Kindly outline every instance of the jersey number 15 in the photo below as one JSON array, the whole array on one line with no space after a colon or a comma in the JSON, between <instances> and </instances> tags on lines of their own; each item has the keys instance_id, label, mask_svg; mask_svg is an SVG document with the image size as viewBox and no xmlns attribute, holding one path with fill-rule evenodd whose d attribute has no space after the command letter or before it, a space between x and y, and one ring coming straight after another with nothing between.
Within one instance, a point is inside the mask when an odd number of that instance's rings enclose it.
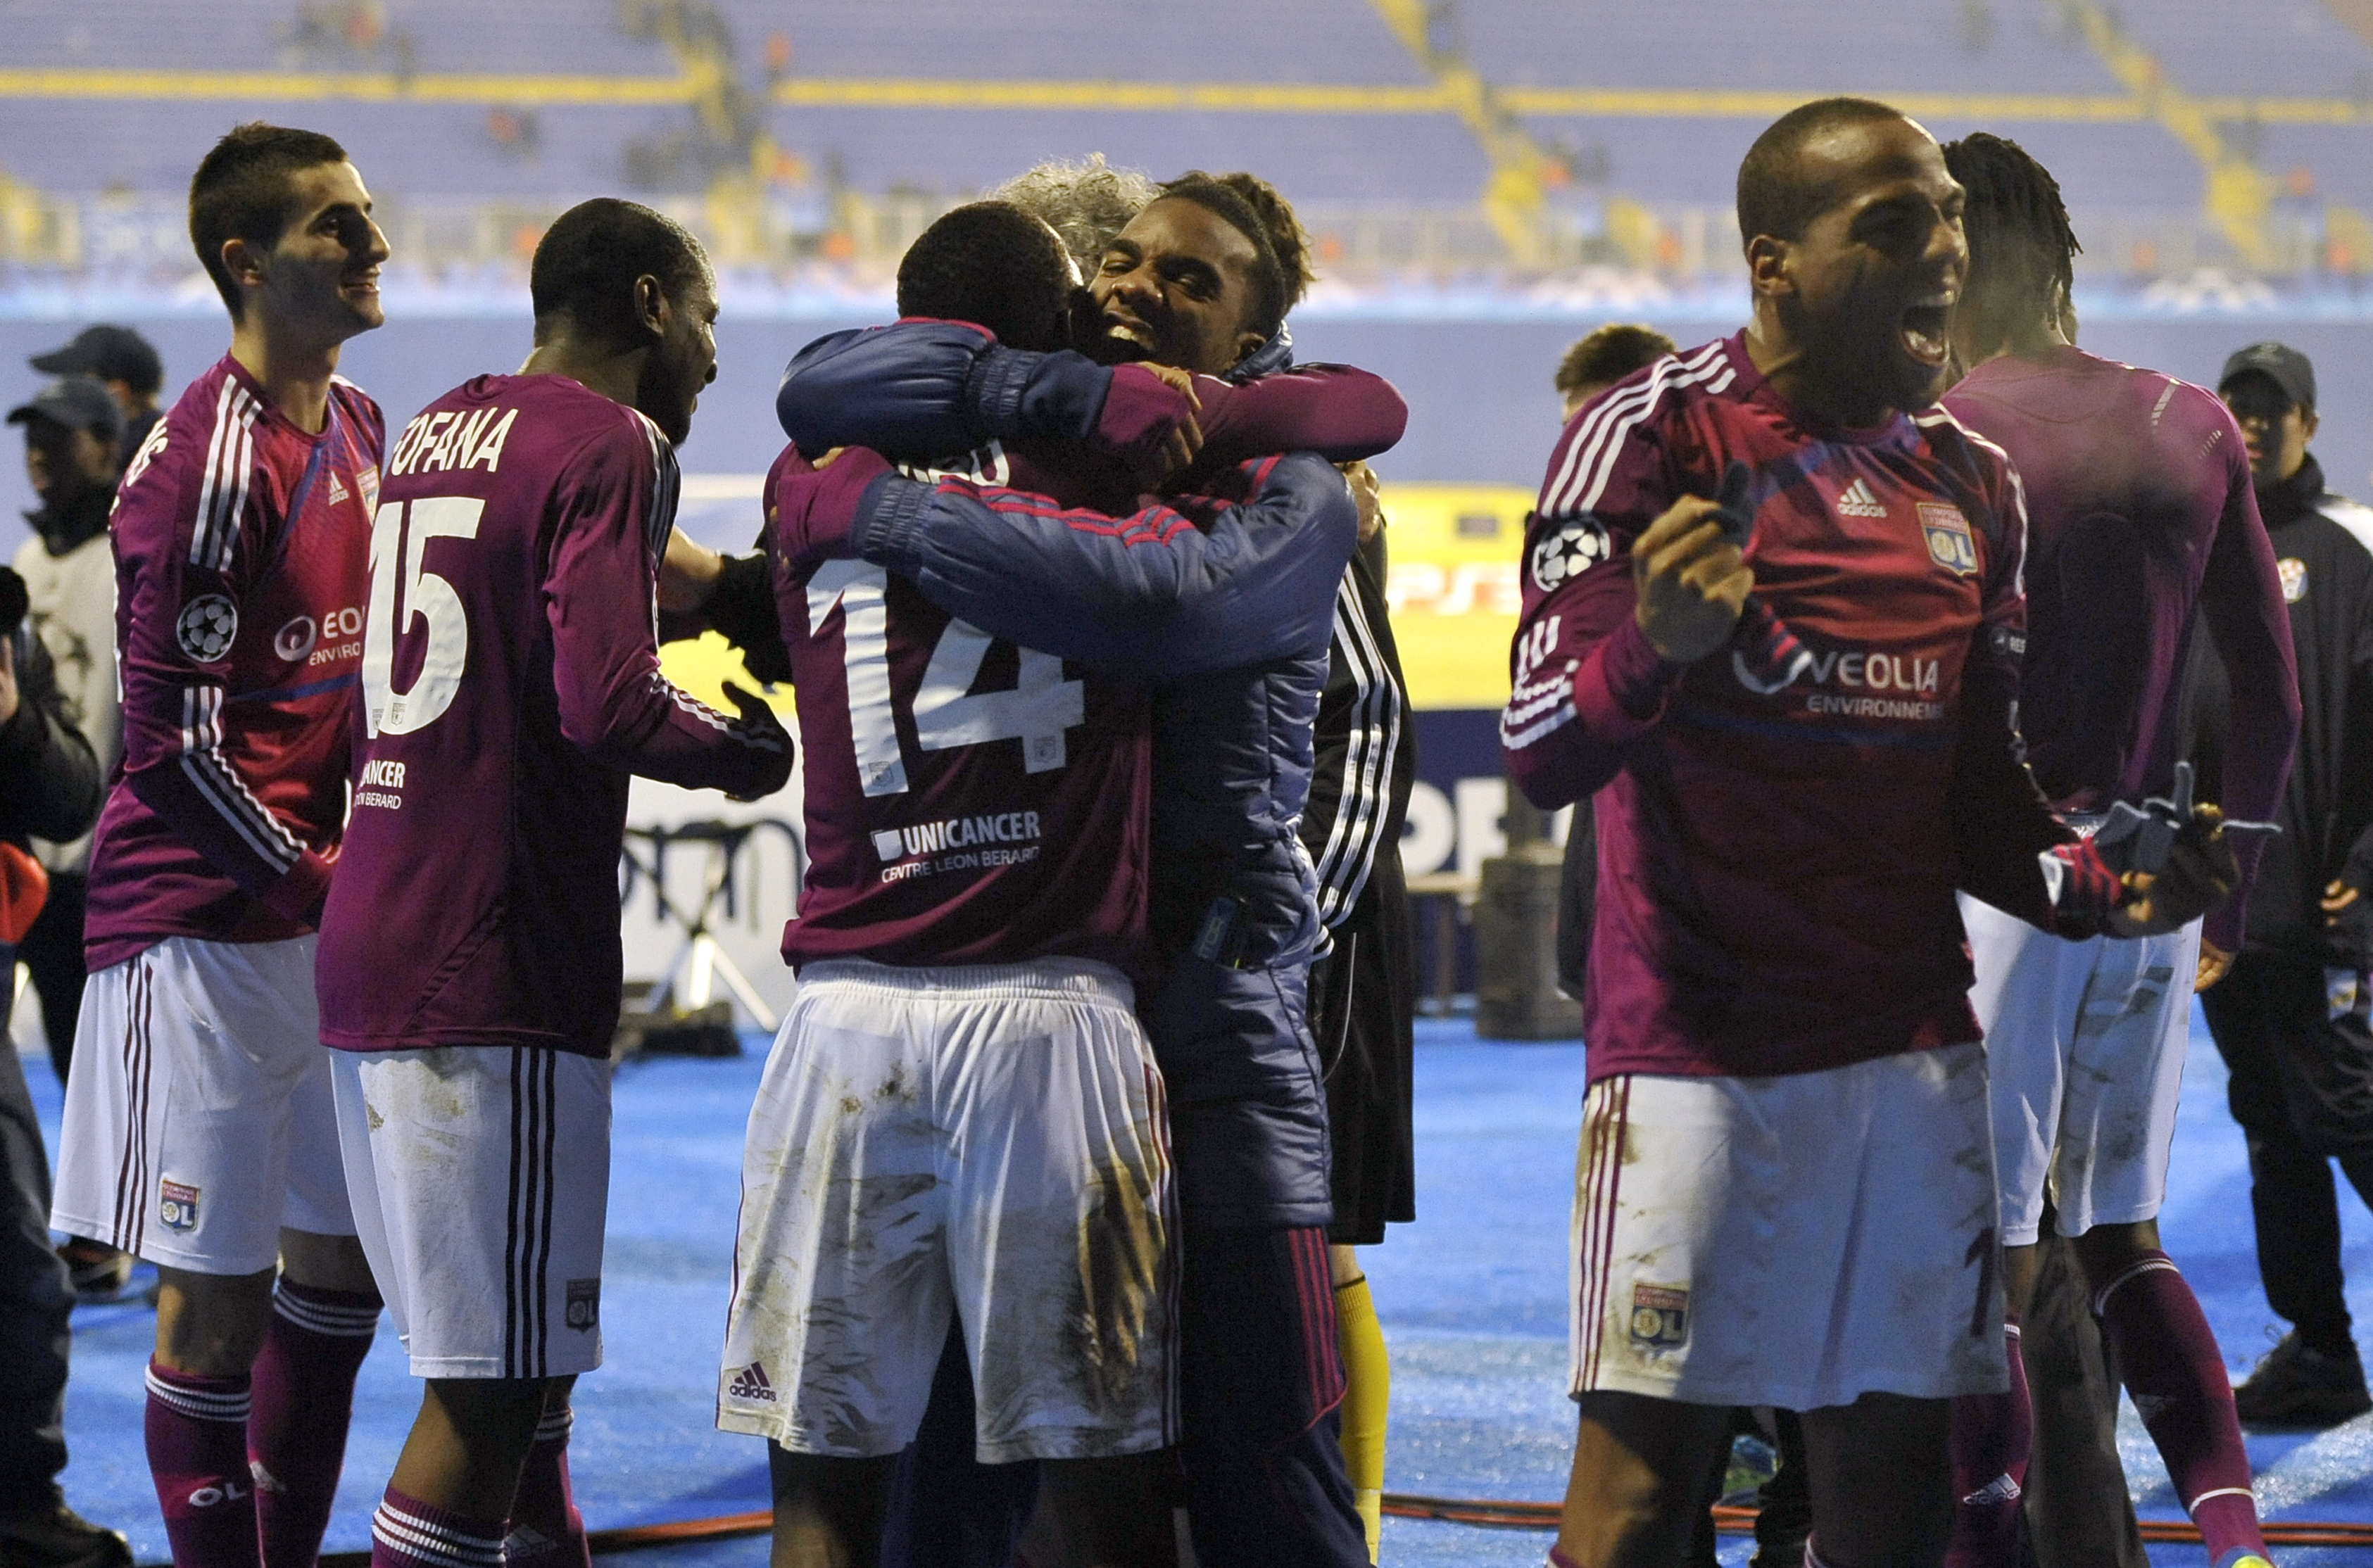
<instances>
[{"instance_id":1,"label":"jersey number 15","mask_svg":"<svg viewBox=\"0 0 2373 1568\"><path fill-rule=\"evenodd\" d=\"M406 503L381 504L374 518L370 552L370 587L361 668L368 736L411 733L426 727L447 711L459 690L468 654L469 635L465 609L457 592L444 577L423 569L422 559L427 540L442 537L475 539L485 502L477 497L422 497L409 503L410 527L404 528ZM420 671L407 692L393 691L392 670L396 638L416 618L426 621L427 644ZM401 578L406 627L396 627L394 606Z\"/></svg>"},{"instance_id":2,"label":"jersey number 15","mask_svg":"<svg viewBox=\"0 0 2373 1568\"><path fill-rule=\"evenodd\" d=\"M943 750L1009 739L1022 740L1025 772L1035 773L1063 768L1067 761L1065 730L1084 722L1083 683L1063 678L1059 656L1020 647L1018 679L1012 690L971 692L994 638L963 621L950 621L937 644L908 710L921 750ZM887 575L884 568L859 561L835 560L819 566L806 587L812 635L836 603L843 612L842 641L853 749L863 793L871 797L906 793L909 786L895 720L888 652Z\"/></svg>"}]
</instances>

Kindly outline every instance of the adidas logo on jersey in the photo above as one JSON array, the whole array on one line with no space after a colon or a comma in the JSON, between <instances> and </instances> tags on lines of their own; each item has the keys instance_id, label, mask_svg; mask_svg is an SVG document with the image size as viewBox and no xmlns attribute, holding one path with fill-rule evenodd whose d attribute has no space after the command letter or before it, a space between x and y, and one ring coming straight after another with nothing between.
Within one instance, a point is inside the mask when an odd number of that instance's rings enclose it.
<instances>
[{"instance_id":1,"label":"adidas logo on jersey","mask_svg":"<svg viewBox=\"0 0 2373 1568\"><path fill-rule=\"evenodd\" d=\"M327 498L328 504L334 505L349 500L349 493L334 471L330 476L330 484Z\"/></svg>"},{"instance_id":2,"label":"adidas logo on jersey","mask_svg":"<svg viewBox=\"0 0 2373 1568\"><path fill-rule=\"evenodd\" d=\"M1857 477L1851 482L1837 503L1836 510L1842 516L1882 518L1888 515L1887 507L1877 499L1862 478Z\"/></svg>"},{"instance_id":3,"label":"adidas logo on jersey","mask_svg":"<svg viewBox=\"0 0 2373 1568\"><path fill-rule=\"evenodd\" d=\"M729 1398L749 1401L777 1402L777 1397L760 1362L754 1362L735 1376L726 1390Z\"/></svg>"}]
</instances>

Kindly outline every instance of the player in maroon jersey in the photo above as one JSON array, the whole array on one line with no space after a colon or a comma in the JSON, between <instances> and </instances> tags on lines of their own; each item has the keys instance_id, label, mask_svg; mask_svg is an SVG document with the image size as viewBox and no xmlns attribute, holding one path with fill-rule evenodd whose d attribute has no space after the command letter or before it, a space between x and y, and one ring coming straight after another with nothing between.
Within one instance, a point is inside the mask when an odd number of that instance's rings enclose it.
<instances>
[{"instance_id":1,"label":"player in maroon jersey","mask_svg":"<svg viewBox=\"0 0 2373 1568\"><path fill-rule=\"evenodd\" d=\"M369 609L359 644L367 748L338 880L323 920L320 964L322 1040L335 1050L336 1113L359 1228L425 1397L374 1523L373 1563L421 1568L494 1568L557 1541L564 1561L589 1562L565 1467L568 1385L601 1361L600 1278L608 1172L609 1062L622 985L617 867L631 774L754 797L781 787L791 763L789 738L755 697L731 720L690 699L660 673L654 627L655 570L673 523L678 481L673 452L715 368L713 275L696 240L671 220L632 203L596 199L563 214L539 244L532 271L536 346L518 375L477 377L431 403L393 443L372 540Z\"/></svg>"},{"instance_id":2,"label":"player in maroon jersey","mask_svg":"<svg viewBox=\"0 0 2373 1568\"><path fill-rule=\"evenodd\" d=\"M2272 819L2281 799L2301 713L2283 587L2256 502L2242 433L2209 390L2083 353L2071 342L2071 260L2077 248L2053 178L2017 145L1979 133L1945 148L1947 168L1967 191L1972 278L1953 326L1957 357L1969 369L1945 403L1962 423L2000 444L2019 468L2030 509L2028 644L2017 707L2029 765L2063 817L2090 830L2113 803L2168 793L2180 755L2189 641L2206 630L2237 693L2222 804L2243 819ZM2214 984L2239 948L2255 840L2242 851L2243 885L2206 922L2158 935L2060 943L2001 912L1963 900L1978 979L1973 998L1986 1040L2002 1204L2006 1327L2014 1357L2037 1274L2039 1226L2049 1180L2061 1235L2071 1237L2110 1353L2218 1567L2264 1561L2248 1465L2222 1356L2192 1291L2160 1246L2157 1228L2194 988ZM2014 1374L2009 1393L1956 1401L1957 1563L2009 1563L2015 1557L2028 1424L2025 1379Z\"/></svg>"},{"instance_id":3,"label":"player in maroon jersey","mask_svg":"<svg viewBox=\"0 0 2373 1568\"><path fill-rule=\"evenodd\" d=\"M2004 1384L1985 1072L1954 893L1957 883L2037 923L2133 933L2175 927L2215 897L2231 859L2198 816L2157 881L2112 875L2092 846L2072 846L2019 761L2015 726L2024 511L2009 462L1934 406L1966 261L1958 190L1926 131L1881 103L1836 98L1783 115L1748 150L1737 185L1755 308L1748 329L1622 380L1573 416L1551 459L1526 549L1525 599L1502 739L1512 776L1545 808L1594 794L1602 875L1584 995L1590 1072L1573 1219L1572 1391L1581 1408L1575 1459L1553 1562L1591 1567L1671 1562L1684 1545L1732 1405L1766 1404L1802 1411L1815 1520L1806 1562L1919 1564L1941 1559L1952 1516L1946 1401Z\"/></svg>"},{"instance_id":4,"label":"player in maroon jersey","mask_svg":"<svg viewBox=\"0 0 2373 1568\"><path fill-rule=\"evenodd\" d=\"M354 1232L332 1121L328 1066L314 1023L313 935L345 817L356 646L383 440L379 407L335 372L342 343L381 323L377 271L389 253L357 171L330 137L254 122L231 131L203 159L191 185L192 241L233 318L230 352L186 389L132 459L112 517L125 750L94 841L86 941L90 974L68 1098L53 1224L150 1259L159 1266L158 1318L146 1421L147 1455L177 1564L311 1563L329 1516L344 1447L354 1377L373 1334L380 1303Z\"/></svg>"}]
</instances>

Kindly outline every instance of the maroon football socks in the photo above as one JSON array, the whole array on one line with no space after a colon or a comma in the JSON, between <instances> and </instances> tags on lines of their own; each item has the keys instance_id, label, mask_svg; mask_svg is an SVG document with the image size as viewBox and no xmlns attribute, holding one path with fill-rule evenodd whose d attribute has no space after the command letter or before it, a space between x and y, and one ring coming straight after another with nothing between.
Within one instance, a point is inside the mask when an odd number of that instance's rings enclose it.
<instances>
[{"instance_id":1,"label":"maroon football socks","mask_svg":"<svg viewBox=\"0 0 2373 1568\"><path fill-rule=\"evenodd\" d=\"M2201 1530L2210 1562L2239 1548L2263 1554L2265 1548L2250 1489L2250 1473L2224 1361L2192 1292L2164 1251L2145 1252L2095 1295L2093 1305L2129 1394L2167 1465L2179 1498Z\"/></svg>"},{"instance_id":2,"label":"maroon football socks","mask_svg":"<svg viewBox=\"0 0 2373 1568\"><path fill-rule=\"evenodd\" d=\"M567 1446L573 1424L573 1411L566 1407L545 1411L524 1465L513 1503L506 1539L507 1562L512 1568L590 1568L590 1559L581 1514L574 1504L567 1460Z\"/></svg>"},{"instance_id":3,"label":"maroon football socks","mask_svg":"<svg viewBox=\"0 0 2373 1568\"><path fill-rule=\"evenodd\" d=\"M413 1499L390 1485L372 1520L371 1568L504 1568L503 1527L500 1521L475 1519Z\"/></svg>"},{"instance_id":4,"label":"maroon football socks","mask_svg":"<svg viewBox=\"0 0 2373 1568\"><path fill-rule=\"evenodd\" d=\"M211 1376L174 1371L151 1361L146 1375L147 1396L145 1423L146 1454L176 1568L257 1568L260 1562L254 1487L248 1467L247 1442L251 1381L248 1376Z\"/></svg>"},{"instance_id":5,"label":"maroon football socks","mask_svg":"<svg viewBox=\"0 0 2373 1568\"><path fill-rule=\"evenodd\" d=\"M2022 1496L2032 1438L2032 1411L2021 1353L2021 1329L2016 1318L2004 1325L2010 1387L2003 1393L1958 1397L1951 1401L1950 1456L1957 1504L1946 1568L2000 1568L2016 1561Z\"/></svg>"},{"instance_id":6,"label":"maroon football socks","mask_svg":"<svg viewBox=\"0 0 2373 1568\"><path fill-rule=\"evenodd\" d=\"M330 1517L343 1461L357 1375L370 1348L382 1304L376 1295L299 1285L283 1276L275 1290L272 1320L252 1373L252 1406L248 1423L246 1457L252 1467L263 1568L312 1568Z\"/></svg>"}]
</instances>

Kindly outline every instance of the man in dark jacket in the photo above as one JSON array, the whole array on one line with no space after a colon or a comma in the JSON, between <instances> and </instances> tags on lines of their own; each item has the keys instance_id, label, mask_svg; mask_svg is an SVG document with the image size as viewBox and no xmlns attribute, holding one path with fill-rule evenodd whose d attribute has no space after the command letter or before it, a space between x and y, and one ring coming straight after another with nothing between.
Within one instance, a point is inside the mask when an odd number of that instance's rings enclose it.
<instances>
[{"instance_id":1,"label":"man in dark jacket","mask_svg":"<svg viewBox=\"0 0 2373 1568\"><path fill-rule=\"evenodd\" d=\"M55 1478L67 1462L63 1420L73 1299L64 1266L52 1249L48 1227L50 1188L47 1158L18 1053L0 1044L0 1560L16 1568L128 1568L132 1558L123 1536L86 1522L66 1505ZM21 853L30 836L71 841L90 827L101 803L103 780L90 748L68 718L48 652L24 627L29 600L21 577L0 567L0 838ZM15 952L0 945L0 974L14 970ZM0 992L0 1024L5 1024L9 993Z\"/></svg>"},{"instance_id":2,"label":"man in dark jacket","mask_svg":"<svg viewBox=\"0 0 2373 1568\"><path fill-rule=\"evenodd\" d=\"M120 439L121 464L128 464L163 416L158 402L163 381L163 366L158 352L138 331L127 327L102 323L88 327L60 348L29 357L29 362L35 370L53 376L89 376L103 383L123 413Z\"/></svg>"},{"instance_id":3,"label":"man in dark jacket","mask_svg":"<svg viewBox=\"0 0 2373 1568\"><path fill-rule=\"evenodd\" d=\"M2260 1270L2270 1306L2294 1327L2234 1395L2241 1421L2255 1425L2328 1427L2373 1409L2344 1298L2333 1157L2361 1195L2373 1202L2373 1045L2367 972L2373 950L2373 510L2329 492L2308 446L2317 429L2314 375L2306 355L2269 342L2240 350L2227 362L2218 388L2245 435L2258 503L2274 549L2297 656L2304 718L2276 836L2267 844L2240 953L2225 982L2201 994L2210 1030L2229 1068L2229 1107L2248 1139ZM2213 793L2226 749L2230 697L2223 668L2204 647L2195 705L2195 750Z\"/></svg>"}]
</instances>

